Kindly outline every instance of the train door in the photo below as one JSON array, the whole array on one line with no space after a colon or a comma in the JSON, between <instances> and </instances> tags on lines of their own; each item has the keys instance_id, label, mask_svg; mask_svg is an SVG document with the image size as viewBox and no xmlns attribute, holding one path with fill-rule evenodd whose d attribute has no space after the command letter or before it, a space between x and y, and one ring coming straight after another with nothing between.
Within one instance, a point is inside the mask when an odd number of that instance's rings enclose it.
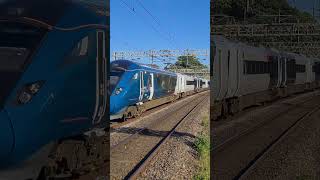
<instances>
[{"instance_id":1,"label":"train door","mask_svg":"<svg viewBox=\"0 0 320 180\"><path fill-rule=\"evenodd\" d=\"M236 89L234 93L235 96L237 96L240 88L240 83L243 72L242 73L241 68L244 66L242 65L243 59L242 59L243 57L244 59L243 55L242 58L241 57L241 49L239 48L237 48L236 57L237 70L236 77L237 81L236 85Z\"/></svg>"},{"instance_id":2,"label":"train door","mask_svg":"<svg viewBox=\"0 0 320 180\"><path fill-rule=\"evenodd\" d=\"M154 74L152 73L150 73L148 83L149 90L150 94L148 99L151 100L152 100L154 93Z\"/></svg>"},{"instance_id":3,"label":"train door","mask_svg":"<svg viewBox=\"0 0 320 180\"><path fill-rule=\"evenodd\" d=\"M195 79L195 89L197 92L199 85L199 80L197 79Z\"/></svg>"},{"instance_id":4,"label":"train door","mask_svg":"<svg viewBox=\"0 0 320 180\"><path fill-rule=\"evenodd\" d=\"M231 53L230 49L228 49L227 54L227 72L226 77L227 75L226 79L227 77L226 85L226 89L224 97L227 97L228 95L229 90L231 90L230 85L230 69L231 71L230 64Z\"/></svg>"},{"instance_id":5,"label":"train door","mask_svg":"<svg viewBox=\"0 0 320 180\"><path fill-rule=\"evenodd\" d=\"M101 30L95 30L97 31L85 32L88 34L78 39L76 43L70 43L70 49L59 66L56 77L63 78L63 84L57 93L54 91L49 94L46 107L42 110L46 112L52 116L47 118L61 119L58 126L59 130L67 136L70 133L79 131L100 123L105 119L108 102L107 87L107 62L106 58L107 48L105 31ZM69 37L72 38L78 37L79 33L70 32Z\"/></svg>"},{"instance_id":6,"label":"train door","mask_svg":"<svg viewBox=\"0 0 320 180\"><path fill-rule=\"evenodd\" d=\"M178 74L177 77L176 91L175 89L176 93L177 94L178 94L182 92L182 88L183 84L181 83L183 83L182 79L182 75Z\"/></svg>"},{"instance_id":7,"label":"train door","mask_svg":"<svg viewBox=\"0 0 320 180\"><path fill-rule=\"evenodd\" d=\"M279 86L284 87L286 83L286 58L281 58L281 85Z\"/></svg>"},{"instance_id":8,"label":"train door","mask_svg":"<svg viewBox=\"0 0 320 180\"><path fill-rule=\"evenodd\" d=\"M97 40L96 69L96 107L93 116L93 123L95 124L100 123L102 119L106 113L105 112L107 108L107 79L106 81L107 75L107 66L105 50L106 48L105 35L104 31L98 31L96 35Z\"/></svg>"},{"instance_id":9,"label":"train door","mask_svg":"<svg viewBox=\"0 0 320 180\"><path fill-rule=\"evenodd\" d=\"M237 45L234 45L229 52L228 55L227 63L228 73L227 97L233 97L235 94L238 88L239 74L239 65L238 61L239 57L239 51Z\"/></svg>"},{"instance_id":10,"label":"train door","mask_svg":"<svg viewBox=\"0 0 320 180\"><path fill-rule=\"evenodd\" d=\"M268 59L269 57L269 61L270 75L270 79L269 88L273 88L277 86L278 84L279 75L278 68L279 66L278 61L278 57L276 56L269 56Z\"/></svg>"},{"instance_id":11,"label":"train door","mask_svg":"<svg viewBox=\"0 0 320 180\"><path fill-rule=\"evenodd\" d=\"M286 64L287 70L286 72L287 80L286 84L294 84L296 79L296 60L293 58L291 58L286 61L287 62Z\"/></svg>"},{"instance_id":12,"label":"train door","mask_svg":"<svg viewBox=\"0 0 320 180\"><path fill-rule=\"evenodd\" d=\"M140 85L139 89L140 93L139 97L139 101L142 101L143 100L144 92L144 75L143 71L140 71Z\"/></svg>"},{"instance_id":13,"label":"train door","mask_svg":"<svg viewBox=\"0 0 320 180\"><path fill-rule=\"evenodd\" d=\"M280 87L282 83L283 75L283 61L280 57L279 59L278 64L279 65L278 72L279 76L278 80L277 87Z\"/></svg>"},{"instance_id":14,"label":"train door","mask_svg":"<svg viewBox=\"0 0 320 180\"><path fill-rule=\"evenodd\" d=\"M148 100L150 96L150 85L152 84L148 84L152 82L151 77L150 73L149 73L142 71L140 73L140 95L139 100L143 102Z\"/></svg>"}]
</instances>

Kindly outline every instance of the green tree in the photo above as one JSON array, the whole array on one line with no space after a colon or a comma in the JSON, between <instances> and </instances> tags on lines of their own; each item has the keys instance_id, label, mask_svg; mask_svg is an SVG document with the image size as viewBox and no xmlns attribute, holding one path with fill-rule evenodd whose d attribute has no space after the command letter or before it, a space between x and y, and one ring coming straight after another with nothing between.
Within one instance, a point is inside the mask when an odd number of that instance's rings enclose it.
<instances>
[{"instance_id":1,"label":"green tree","mask_svg":"<svg viewBox=\"0 0 320 180\"><path fill-rule=\"evenodd\" d=\"M188 55L190 56L179 56L177 59L176 63L172 65L171 65L167 68L172 68L176 67L177 68L185 68L198 69L202 69L207 68L206 66L201 63L197 57L193 55Z\"/></svg>"},{"instance_id":2,"label":"green tree","mask_svg":"<svg viewBox=\"0 0 320 180\"><path fill-rule=\"evenodd\" d=\"M277 15L280 9L281 14L292 15L300 20L300 22L310 22L315 21L312 16L308 13L302 12L295 8L290 6L287 0L255 0L253 4L251 0L249 0L249 8L246 14L247 18L255 17L257 15L261 15L265 14L272 15ZM243 19L247 4L247 0L213 0L213 14L223 14L235 17L236 19L241 20ZM262 19L253 19L253 23L265 23L268 18Z\"/></svg>"}]
</instances>

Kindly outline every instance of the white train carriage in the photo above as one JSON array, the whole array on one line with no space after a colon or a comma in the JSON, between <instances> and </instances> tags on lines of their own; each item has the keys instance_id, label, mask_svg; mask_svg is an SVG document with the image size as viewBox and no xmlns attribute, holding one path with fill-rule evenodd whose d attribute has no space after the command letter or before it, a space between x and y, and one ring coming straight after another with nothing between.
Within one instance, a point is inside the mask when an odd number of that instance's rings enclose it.
<instances>
[{"instance_id":1,"label":"white train carriage","mask_svg":"<svg viewBox=\"0 0 320 180\"><path fill-rule=\"evenodd\" d=\"M295 68L294 66L296 73L296 78L294 84L297 85L305 84L307 81L307 74L306 67L307 61L310 61L305 56L297 54L291 54L294 56L295 62Z\"/></svg>"},{"instance_id":2,"label":"white train carriage","mask_svg":"<svg viewBox=\"0 0 320 180\"><path fill-rule=\"evenodd\" d=\"M186 85L185 76L187 76L179 73L177 73L177 81L175 89L175 93L174 93L175 95L182 96L183 93L186 92L185 87L186 89Z\"/></svg>"},{"instance_id":3,"label":"white train carriage","mask_svg":"<svg viewBox=\"0 0 320 180\"><path fill-rule=\"evenodd\" d=\"M285 96L291 94L301 92L311 87L310 85L311 83L311 71L310 73L311 68L310 59L302 55L297 54L293 53L282 53L282 58L286 67L281 69L281 74L285 75L285 87L286 93L282 95Z\"/></svg>"},{"instance_id":4,"label":"white train carriage","mask_svg":"<svg viewBox=\"0 0 320 180\"><path fill-rule=\"evenodd\" d=\"M265 48L253 47L245 45L246 44L232 42L220 36L214 36L215 48L213 66L214 70L213 73L213 95L215 100L224 104L229 102L222 102L220 101L233 101L232 99L242 98L243 102L241 106L248 106L253 103L244 101L250 98L249 96L256 96L253 94L263 92L268 90L270 85L269 65L267 56L267 52ZM238 102L231 102L232 104L236 103L238 107ZM280 85L277 81L275 85ZM278 72L278 68L274 70Z\"/></svg>"},{"instance_id":5,"label":"white train carriage","mask_svg":"<svg viewBox=\"0 0 320 180\"><path fill-rule=\"evenodd\" d=\"M205 79L202 79L202 87L200 88L204 89L208 89L209 87L209 81Z\"/></svg>"},{"instance_id":6,"label":"white train carriage","mask_svg":"<svg viewBox=\"0 0 320 180\"><path fill-rule=\"evenodd\" d=\"M191 76L186 76L185 74L185 92L188 94L194 93L196 89L196 84L195 86L196 78Z\"/></svg>"},{"instance_id":7,"label":"white train carriage","mask_svg":"<svg viewBox=\"0 0 320 180\"><path fill-rule=\"evenodd\" d=\"M320 86L320 59L311 59L299 54L280 52L274 49L267 49L263 47L254 47L246 45L242 43L231 41L221 36L213 36L213 62L212 66L213 70L212 77L213 81L211 87L213 92L214 110L213 116L223 116L226 114L232 114L246 107L261 103L296 93L315 88Z\"/></svg>"},{"instance_id":8,"label":"white train carriage","mask_svg":"<svg viewBox=\"0 0 320 180\"><path fill-rule=\"evenodd\" d=\"M198 91L203 91L207 89L208 89L208 80L207 80L203 78L199 78L198 81Z\"/></svg>"},{"instance_id":9,"label":"white train carriage","mask_svg":"<svg viewBox=\"0 0 320 180\"><path fill-rule=\"evenodd\" d=\"M233 84L233 82L229 80L229 77L234 80L237 79L237 75L233 74L237 71L237 67L238 66L234 67L234 60L234 52L237 48L238 50L237 44L232 42L221 36L215 36L213 37L215 46L214 51L214 58L212 68L213 68L212 81L212 86L213 96L216 101L220 101L224 99L230 97L226 94L228 93L228 89L233 90L234 88L235 87L229 85L230 83Z\"/></svg>"},{"instance_id":10,"label":"white train carriage","mask_svg":"<svg viewBox=\"0 0 320 180\"><path fill-rule=\"evenodd\" d=\"M202 84L202 79L197 77L195 79L195 92L200 92L202 88L203 82Z\"/></svg>"},{"instance_id":11,"label":"white train carriage","mask_svg":"<svg viewBox=\"0 0 320 180\"><path fill-rule=\"evenodd\" d=\"M267 50L264 48L253 47L244 45L241 52L243 57L239 58L243 65L242 67L239 67L241 72L242 69L242 73L240 73L240 90L238 94L237 93L238 96L252 94L268 90L270 87L270 76L269 72L270 70L269 66L269 62L267 54Z\"/></svg>"},{"instance_id":12,"label":"white train carriage","mask_svg":"<svg viewBox=\"0 0 320 180\"><path fill-rule=\"evenodd\" d=\"M182 74L177 73L177 84L175 90L175 95L179 95L177 96L182 97L195 93L197 89L198 85L198 79L194 77Z\"/></svg>"},{"instance_id":13,"label":"white train carriage","mask_svg":"<svg viewBox=\"0 0 320 180\"><path fill-rule=\"evenodd\" d=\"M199 78L182 74L178 73L176 73L177 75L177 81L174 94L179 98L180 97L184 97L191 94L205 90L209 88L209 81L203 78Z\"/></svg>"}]
</instances>

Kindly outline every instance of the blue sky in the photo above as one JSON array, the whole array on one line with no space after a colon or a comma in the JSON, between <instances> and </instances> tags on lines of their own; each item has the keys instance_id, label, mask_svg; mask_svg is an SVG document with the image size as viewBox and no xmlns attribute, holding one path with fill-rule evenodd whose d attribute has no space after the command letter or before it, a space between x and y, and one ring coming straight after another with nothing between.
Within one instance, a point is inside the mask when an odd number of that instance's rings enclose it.
<instances>
[{"instance_id":1,"label":"blue sky","mask_svg":"<svg viewBox=\"0 0 320 180\"><path fill-rule=\"evenodd\" d=\"M288 0L289 4L291 4L291 5L296 7L300 10L307 12L309 12L311 15L313 11L313 9L314 4L317 5L316 8L320 8L319 7L319 0Z\"/></svg>"},{"instance_id":2,"label":"blue sky","mask_svg":"<svg viewBox=\"0 0 320 180\"><path fill-rule=\"evenodd\" d=\"M110 19L111 37L110 41L111 45L111 52L120 51L160 50L161 49L209 49L210 43L210 0L144 0L110 0ZM209 57L199 57L204 64L209 64ZM147 64L151 60L140 60ZM164 66L160 62L159 65ZM146 11L143 7L144 7L148 10Z\"/></svg>"}]
</instances>

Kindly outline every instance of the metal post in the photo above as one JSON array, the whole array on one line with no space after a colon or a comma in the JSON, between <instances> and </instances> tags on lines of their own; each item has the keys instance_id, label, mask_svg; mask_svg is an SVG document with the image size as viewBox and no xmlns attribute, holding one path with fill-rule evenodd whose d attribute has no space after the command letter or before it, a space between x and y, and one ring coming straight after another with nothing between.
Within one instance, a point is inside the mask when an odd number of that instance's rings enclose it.
<instances>
[{"instance_id":1,"label":"metal post","mask_svg":"<svg viewBox=\"0 0 320 180\"><path fill-rule=\"evenodd\" d=\"M188 61L189 57L188 48L187 51L187 68L189 65Z\"/></svg>"},{"instance_id":2,"label":"metal post","mask_svg":"<svg viewBox=\"0 0 320 180\"><path fill-rule=\"evenodd\" d=\"M151 60L152 60L151 64L153 64L154 60L153 62L153 54L151 54Z\"/></svg>"}]
</instances>

